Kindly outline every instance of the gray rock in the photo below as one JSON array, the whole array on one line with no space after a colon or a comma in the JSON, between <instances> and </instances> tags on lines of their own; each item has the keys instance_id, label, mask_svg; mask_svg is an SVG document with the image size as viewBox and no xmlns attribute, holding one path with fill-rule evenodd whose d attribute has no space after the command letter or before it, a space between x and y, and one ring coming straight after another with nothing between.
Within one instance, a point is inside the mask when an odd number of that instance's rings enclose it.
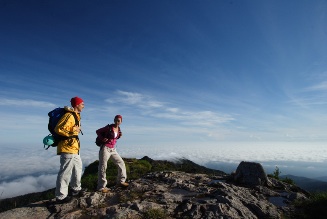
<instances>
[{"instance_id":1,"label":"gray rock","mask_svg":"<svg viewBox=\"0 0 327 219\"><path fill-rule=\"evenodd\" d=\"M171 172L160 172L150 173L140 179L132 181L127 189L116 189L109 193L105 194L98 192L86 192L83 197L75 198L72 203L58 205L48 201L41 202L32 204L28 207L19 208L0 213L0 218L25 218L23 219L47 218L141 218L146 214L151 211L161 214L166 218L190 218L194 219L211 218L220 218L224 219L231 218L235 219L242 218L251 218L255 219L266 218L277 219L282 218L282 212L285 213L289 209L286 205L282 208L269 202L270 197L285 195L285 199L290 203L294 200L307 198L307 194L301 192L301 190L295 192L293 187L285 183L280 183L275 180L269 180L265 174L261 166L255 163L242 162L237 169L234 178L236 182L214 178L205 174L191 174L177 171ZM266 182L270 181L269 186Z\"/></svg>"},{"instance_id":2,"label":"gray rock","mask_svg":"<svg viewBox=\"0 0 327 219\"><path fill-rule=\"evenodd\" d=\"M242 161L237 168L234 176L234 180L239 183L242 184L249 186L255 186L268 185L268 179L266 174L261 164L253 162L248 162Z\"/></svg>"}]
</instances>

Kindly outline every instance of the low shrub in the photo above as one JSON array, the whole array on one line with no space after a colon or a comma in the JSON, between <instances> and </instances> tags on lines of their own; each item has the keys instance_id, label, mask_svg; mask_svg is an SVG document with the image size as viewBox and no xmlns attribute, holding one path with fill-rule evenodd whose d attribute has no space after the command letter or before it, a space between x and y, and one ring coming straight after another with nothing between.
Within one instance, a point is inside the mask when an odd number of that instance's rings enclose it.
<instances>
[{"instance_id":1,"label":"low shrub","mask_svg":"<svg viewBox=\"0 0 327 219\"><path fill-rule=\"evenodd\" d=\"M155 209L150 209L145 212L143 216L144 219L165 219L169 216L168 215L163 209L153 208Z\"/></svg>"},{"instance_id":2,"label":"low shrub","mask_svg":"<svg viewBox=\"0 0 327 219\"><path fill-rule=\"evenodd\" d=\"M303 219L326 219L327 217L327 207L326 209L327 203L327 192L320 192L316 193L312 193L310 198L308 200L296 201L294 204L297 209L298 209L300 210L295 212L292 218Z\"/></svg>"}]
</instances>

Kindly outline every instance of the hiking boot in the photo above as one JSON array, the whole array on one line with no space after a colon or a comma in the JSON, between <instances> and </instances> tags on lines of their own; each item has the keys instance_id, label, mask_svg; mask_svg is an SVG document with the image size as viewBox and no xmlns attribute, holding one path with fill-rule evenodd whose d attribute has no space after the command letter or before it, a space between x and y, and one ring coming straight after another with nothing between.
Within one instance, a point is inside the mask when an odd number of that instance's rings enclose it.
<instances>
[{"instance_id":1,"label":"hiking boot","mask_svg":"<svg viewBox=\"0 0 327 219\"><path fill-rule=\"evenodd\" d=\"M116 186L124 187L128 187L130 185L126 182L121 182Z\"/></svg>"},{"instance_id":2,"label":"hiking boot","mask_svg":"<svg viewBox=\"0 0 327 219\"><path fill-rule=\"evenodd\" d=\"M56 203L59 204L69 203L74 199L70 196L67 196L63 199L56 199Z\"/></svg>"},{"instance_id":3,"label":"hiking boot","mask_svg":"<svg viewBox=\"0 0 327 219\"><path fill-rule=\"evenodd\" d=\"M71 191L71 195L74 196L81 196L85 195L85 194L87 190L86 189L76 190L72 189Z\"/></svg>"},{"instance_id":4,"label":"hiking boot","mask_svg":"<svg viewBox=\"0 0 327 219\"><path fill-rule=\"evenodd\" d=\"M98 191L103 193L107 193L110 192L110 189L106 187L104 188L98 190Z\"/></svg>"}]
</instances>

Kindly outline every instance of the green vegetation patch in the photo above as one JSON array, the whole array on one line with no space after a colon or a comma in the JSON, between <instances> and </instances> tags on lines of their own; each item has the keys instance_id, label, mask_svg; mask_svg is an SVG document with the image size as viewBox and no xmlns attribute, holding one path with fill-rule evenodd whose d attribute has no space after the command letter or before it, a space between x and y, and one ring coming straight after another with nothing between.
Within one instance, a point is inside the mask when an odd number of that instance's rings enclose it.
<instances>
[{"instance_id":1,"label":"green vegetation patch","mask_svg":"<svg viewBox=\"0 0 327 219\"><path fill-rule=\"evenodd\" d=\"M268 176L276 179L289 184L291 185L295 185L295 182L291 179L287 177L285 178L280 178L281 171L279 169L277 165L273 173L272 174L268 174Z\"/></svg>"},{"instance_id":2,"label":"green vegetation patch","mask_svg":"<svg viewBox=\"0 0 327 219\"><path fill-rule=\"evenodd\" d=\"M155 209L150 209L145 212L143 216L144 219L164 219L168 218L169 215L162 209L154 208Z\"/></svg>"},{"instance_id":3,"label":"green vegetation patch","mask_svg":"<svg viewBox=\"0 0 327 219\"><path fill-rule=\"evenodd\" d=\"M298 209L300 210L295 212L292 218L303 219L326 219L327 217L327 207L326 209L327 203L327 192L320 192L316 193L312 193L310 199L301 201L296 201L294 204L297 209Z\"/></svg>"},{"instance_id":4,"label":"green vegetation patch","mask_svg":"<svg viewBox=\"0 0 327 219\"><path fill-rule=\"evenodd\" d=\"M151 171L152 166L151 165L148 161L145 160L131 159L126 158L128 159L123 159L125 163L127 175L128 179L132 180L133 179L137 179L141 177L145 174ZM95 191L97 186L98 174L98 169L99 161L95 161L85 168L84 173L82 177L82 188L86 188L90 191ZM106 176L108 181L108 187L114 186L116 183L116 181L118 173L118 167L110 160L109 159L107 166Z\"/></svg>"}]
</instances>

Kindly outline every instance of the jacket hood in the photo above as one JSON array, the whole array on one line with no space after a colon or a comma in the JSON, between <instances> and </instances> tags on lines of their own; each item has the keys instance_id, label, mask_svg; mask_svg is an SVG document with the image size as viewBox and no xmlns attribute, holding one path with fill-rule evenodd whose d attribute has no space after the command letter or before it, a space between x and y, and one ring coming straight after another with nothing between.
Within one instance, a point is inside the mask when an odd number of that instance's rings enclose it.
<instances>
[{"instance_id":1,"label":"jacket hood","mask_svg":"<svg viewBox=\"0 0 327 219\"><path fill-rule=\"evenodd\" d=\"M67 111L71 112L75 112L73 107L67 106L66 106L63 108Z\"/></svg>"}]
</instances>

